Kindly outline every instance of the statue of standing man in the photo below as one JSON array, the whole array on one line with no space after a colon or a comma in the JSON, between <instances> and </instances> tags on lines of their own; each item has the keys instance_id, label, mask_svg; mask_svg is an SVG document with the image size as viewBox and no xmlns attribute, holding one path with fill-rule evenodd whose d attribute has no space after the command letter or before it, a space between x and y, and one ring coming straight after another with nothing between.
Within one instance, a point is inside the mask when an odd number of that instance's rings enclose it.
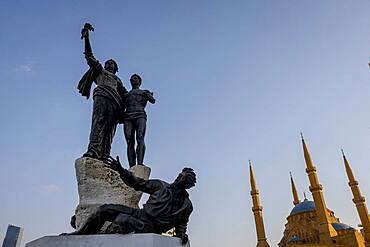
<instances>
[{"instance_id":1,"label":"statue of standing man","mask_svg":"<svg viewBox=\"0 0 370 247\"><path fill-rule=\"evenodd\" d=\"M91 87L93 82L97 85L93 93L93 105L92 122L88 148L87 152L82 156L103 160L110 156L111 145L118 121L118 117L122 114L124 107L124 98L127 91L116 74L118 69L117 63L112 59L107 60L103 67L100 63L93 55L89 39L89 31L95 31L91 24L86 23L81 33L81 39L84 39L85 43L85 58L90 68L83 76L78 85L79 92L88 99L90 96Z\"/></svg>"},{"instance_id":2,"label":"statue of standing man","mask_svg":"<svg viewBox=\"0 0 370 247\"><path fill-rule=\"evenodd\" d=\"M146 130L146 126L147 116L145 110L148 101L153 104L155 103L155 98L153 97L153 93L148 90L144 90L140 89L141 84L142 80L140 76L136 74L131 76L130 80L132 88L125 96L124 102L126 107L124 114L124 133L127 144L127 153L129 165L131 167L137 164L139 165L143 165L143 163L145 152L145 144L144 139ZM136 150L135 149L135 138L137 143Z\"/></svg>"}]
</instances>

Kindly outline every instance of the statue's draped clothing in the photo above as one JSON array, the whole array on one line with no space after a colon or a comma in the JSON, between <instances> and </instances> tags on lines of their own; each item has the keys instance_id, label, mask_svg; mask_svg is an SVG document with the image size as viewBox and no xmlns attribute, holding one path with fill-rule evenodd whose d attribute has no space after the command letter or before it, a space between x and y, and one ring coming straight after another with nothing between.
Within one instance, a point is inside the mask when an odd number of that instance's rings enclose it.
<instances>
[{"instance_id":1,"label":"statue's draped clothing","mask_svg":"<svg viewBox=\"0 0 370 247\"><path fill-rule=\"evenodd\" d=\"M82 96L86 96L89 100L92 83L95 82L97 86L94 90L93 96L102 96L113 101L119 107L122 109L124 101L123 100L124 96L127 92L118 76L104 69L102 65L97 60L92 63L90 68L84 75L81 79L78 84L78 89Z\"/></svg>"},{"instance_id":2,"label":"statue's draped clothing","mask_svg":"<svg viewBox=\"0 0 370 247\"><path fill-rule=\"evenodd\" d=\"M92 123L87 154L89 156L101 159L110 155L111 145L118 121L118 117L122 114L124 107L123 99L125 94L127 91L124 87L120 79L114 74L104 69L102 65L92 56L86 56L90 68L81 79L78 85L79 92L88 99L90 96L91 87L94 81L97 86L94 90L93 95L94 102L93 106Z\"/></svg>"}]
</instances>

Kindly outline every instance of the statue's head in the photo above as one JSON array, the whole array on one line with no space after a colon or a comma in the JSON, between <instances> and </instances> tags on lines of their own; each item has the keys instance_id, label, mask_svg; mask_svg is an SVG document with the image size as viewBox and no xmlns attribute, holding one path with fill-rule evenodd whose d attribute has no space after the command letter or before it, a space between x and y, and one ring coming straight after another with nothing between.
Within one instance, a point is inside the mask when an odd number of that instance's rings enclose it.
<instances>
[{"instance_id":1,"label":"statue's head","mask_svg":"<svg viewBox=\"0 0 370 247\"><path fill-rule=\"evenodd\" d=\"M130 78L130 82L132 87L133 88L137 89L138 88L141 86L142 81L141 77L137 74L133 74Z\"/></svg>"},{"instance_id":2,"label":"statue's head","mask_svg":"<svg viewBox=\"0 0 370 247\"><path fill-rule=\"evenodd\" d=\"M190 189L190 188L195 186L196 180L196 175L193 169L191 168L183 168L182 172L178 175L174 182L175 183L177 187L184 189Z\"/></svg>"},{"instance_id":3,"label":"statue's head","mask_svg":"<svg viewBox=\"0 0 370 247\"><path fill-rule=\"evenodd\" d=\"M111 59L110 59L106 61L104 67L104 69L114 74L118 71L118 66L115 60Z\"/></svg>"}]
</instances>

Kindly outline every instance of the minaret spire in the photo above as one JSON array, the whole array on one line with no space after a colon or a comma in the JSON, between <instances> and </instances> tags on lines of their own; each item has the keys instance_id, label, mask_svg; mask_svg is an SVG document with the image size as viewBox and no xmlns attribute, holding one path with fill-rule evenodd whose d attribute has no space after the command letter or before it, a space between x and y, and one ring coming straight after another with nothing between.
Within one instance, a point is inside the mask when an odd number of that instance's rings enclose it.
<instances>
[{"instance_id":1,"label":"minaret spire","mask_svg":"<svg viewBox=\"0 0 370 247\"><path fill-rule=\"evenodd\" d=\"M290 177L292 190L293 198L293 204L296 205L300 203L300 201L297 191L291 172L290 173Z\"/></svg>"},{"instance_id":2,"label":"minaret spire","mask_svg":"<svg viewBox=\"0 0 370 247\"><path fill-rule=\"evenodd\" d=\"M249 161L250 176L251 192L252 199L253 205L252 210L254 215L256 228L257 236L257 247L269 247L265 233L264 225L263 221L262 212L262 207L260 203L259 196L259 192L256 185L256 182L254 174L252 167L251 161Z\"/></svg>"},{"instance_id":3,"label":"minaret spire","mask_svg":"<svg viewBox=\"0 0 370 247\"><path fill-rule=\"evenodd\" d=\"M318 218L319 224L319 231L320 243L325 244L332 244L332 239L330 238L337 235L337 234L331 223L332 223L329 216L324 198L322 193L323 188L318 179L316 171L316 167L314 166L302 133L301 134L302 144L303 146L304 156L306 164L306 171L308 175L310 184L309 188L312 194L314 201L316 209L316 213Z\"/></svg>"},{"instance_id":4,"label":"minaret spire","mask_svg":"<svg viewBox=\"0 0 370 247\"><path fill-rule=\"evenodd\" d=\"M249 159L250 178L251 190L252 191L256 191L258 194L258 190L257 190L255 178L251 162Z\"/></svg>"},{"instance_id":5,"label":"minaret spire","mask_svg":"<svg viewBox=\"0 0 370 247\"><path fill-rule=\"evenodd\" d=\"M355 203L365 234L365 245L366 247L370 247L370 222L368 210L365 201L365 199L361 194L358 182L356 181L352 170L343 150L342 149L342 153L344 161L346 171L349 181L349 185L351 189L354 199L353 197L353 202Z\"/></svg>"}]
</instances>

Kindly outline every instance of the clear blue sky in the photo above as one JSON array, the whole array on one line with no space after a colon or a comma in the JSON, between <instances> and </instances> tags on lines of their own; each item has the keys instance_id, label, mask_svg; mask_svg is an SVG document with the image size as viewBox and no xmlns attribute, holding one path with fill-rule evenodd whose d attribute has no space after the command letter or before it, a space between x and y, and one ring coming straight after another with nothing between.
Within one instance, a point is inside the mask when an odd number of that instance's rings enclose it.
<instances>
[{"instance_id":1,"label":"clear blue sky","mask_svg":"<svg viewBox=\"0 0 370 247\"><path fill-rule=\"evenodd\" d=\"M198 174L198 185L190 191L195 210L188 225L192 246L253 246L256 240L251 204L247 160L252 159L264 209L266 232L271 245L276 245L282 236L286 218L292 207L289 179L289 171L293 171L300 193L309 191L299 134L302 130L317 166L327 204L343 222L356 226L359 222L348 186L339 150L344 147L365 196L370 199L369 163L370 135L370 70L367 64L370 59L370 2L365 0L285 1L266 0L244 1L25 1L2 1L0 11L0 49L2 58L0 62L0 148L0 237L4 236L8 223L24 226L24 243L45 235L53 235L72 230L69 226L69 219L78 203L77 189L74 171L74 160L85 152L90 128L92 101L87 101L77 93L76 84L87 68L82 54L83 44L80 38L80 29L86 20L94 24L96 30L91 36L92 46L97 58L103 61L113 56L119 63L119 75L126 85L131 74L138 73L143 76L143 87L154 91L158 103L148 106L148 122L146 163L152 167L152 177L172 181L184 165L192 166ZM112 153L124 157L126 147L120 125L115 138Z\"/></svg>"}]
</instances>

